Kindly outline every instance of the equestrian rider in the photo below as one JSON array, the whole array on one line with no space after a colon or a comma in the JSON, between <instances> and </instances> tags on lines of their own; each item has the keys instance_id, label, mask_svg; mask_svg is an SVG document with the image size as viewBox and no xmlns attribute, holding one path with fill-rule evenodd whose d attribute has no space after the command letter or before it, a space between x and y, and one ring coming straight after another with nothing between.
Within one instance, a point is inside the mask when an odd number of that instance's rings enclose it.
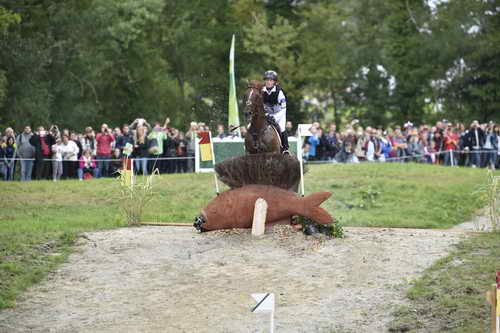
<instances>
[{"instance_id":1,"label":"equestrian rider","mask_svg":"<svg viewBox=\"0 0 500 333\"><path fill-rule=\"evenodd\" d=\"M265 86L262 88L263 94L264 110L270 123L279 131L282 144L283 153L289 153L288 136L285 131L286 117L286 103L287 101L286 96L282 88L277 84L278 78L278 74L274 71L271 70L264 73Z\"/></svg>"}]
</instances>

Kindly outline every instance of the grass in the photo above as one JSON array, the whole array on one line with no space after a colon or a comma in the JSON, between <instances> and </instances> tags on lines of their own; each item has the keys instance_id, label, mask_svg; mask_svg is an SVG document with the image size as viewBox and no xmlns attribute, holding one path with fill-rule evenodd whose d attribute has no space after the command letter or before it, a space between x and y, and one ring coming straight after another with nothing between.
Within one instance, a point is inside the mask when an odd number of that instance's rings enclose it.
<instances>
[{"instance_id":1,"label":"grass","mask_svg":"<svg viewBox=\"0 0 500 333\"><path fill-rule=\"evenodd\" d=\"M460 243L451 254L437 262L425 272L422 278L418 279L410 289L407 295L410 301L409 305L400 308L395 314L395 319L390 326L391 332L439 332L462 333L489 332L490 308L485 299L485 294L491 284L495 282L495 272L500 269L498 258L500 257L500 233L496 232L476 235Z\"/></svg>"},{"instance_id":2,"label":"grass","mask_svg":"<svg viewBox=\"0 0 500 333\"><path fill-rule=\"evenodd\" d=\"M42 181L24 183L14 182L1 182L2 199L0 203L0 309L14 305L15 298L28 287L42 279L60 263L66 259L79 233L122 227L126 224L119 211L120 190L118 182L112 178L80 182L71 180L58 182ZM346 226L373 226L429 228L446 228L469 219L478 208L486 203L470 195L477 185L485 181L485 171L477 169L451 168L425 165L393 164L332 165L313 165L305 176L306 194L316 191L331 191L334 196L322 205ZM215 194L212 174L181 174L155 177L155 195L145 212L143 221L183 222L191 223L200 210Z\"/></svg>"}]
</instances>

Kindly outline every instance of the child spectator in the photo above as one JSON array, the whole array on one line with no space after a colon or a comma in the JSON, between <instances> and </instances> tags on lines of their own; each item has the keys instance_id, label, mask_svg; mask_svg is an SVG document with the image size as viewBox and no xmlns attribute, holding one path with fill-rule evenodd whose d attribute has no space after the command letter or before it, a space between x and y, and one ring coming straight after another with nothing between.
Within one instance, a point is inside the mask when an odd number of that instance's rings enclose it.
<instances>
[{"instance_id":1,"label":"child spectator","mask_svg":"<svg viewBox=\"0 0 500 333\"><path fill-rule=\"evenodd\" d=\"M444 164L447 166L451 165L456 167L457 163L455 157L455 152L458 148L459 137L457 133L455 128L448 128L445 132L443 143L445 157L444 158Z\"/></svg>"},{"instance_id":2,"label":"child spectator","mask_svg":"<svg viewBox=\"0 0 500 333\"><path fill-rule=\"evenodd\" d=\"M51 148L52 154L52 177L54 182L59 181L61 177L63 174L63 146L61 138L57 138L54 145L53 144Z\"/></svg>"},{"instance_id":3,"label":"child spectator","mask_svg":"<svg viewBox=\"0 0 500 333\"><path fill-rule=\"evenodd\" d=\"M79 161L78 176L79 180L81 181L85 178L92 178L90 177L98 178L99 176L99 170L97 167L96 162L92 155L90 150L85 150Z\"/></svg>"},{"instance_id":4,"label":"child spectator","mask_svg":"<svg viewBox=\"0 0 500 333\"><path fill-rule=\"evenodd\" d=\"M14 176L14 164L16 155L16 151L15 138L12 136L6 136L6 142L4 150L4 180L7 180L12 181Z\"/></svg>"}]
</instances>

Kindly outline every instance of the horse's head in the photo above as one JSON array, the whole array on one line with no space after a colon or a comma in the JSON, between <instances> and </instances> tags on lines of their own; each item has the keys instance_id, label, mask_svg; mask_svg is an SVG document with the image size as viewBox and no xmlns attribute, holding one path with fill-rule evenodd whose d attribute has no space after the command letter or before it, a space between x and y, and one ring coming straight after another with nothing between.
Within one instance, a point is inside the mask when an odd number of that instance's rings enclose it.
<instances>
[{"instance_id":1,"label":"horse's head","mask_svg":"<svg viewBox=\"0 0 500 333\"><path fill-rule=\"evenodd\" d=\"M261 82L252 80L248 82L247 89L245 96L245 102L244 115L247 122L252 122L252 120L260 111L263 115L263 110L262 87L265 85Z\"/></svg>"}]
</instances>

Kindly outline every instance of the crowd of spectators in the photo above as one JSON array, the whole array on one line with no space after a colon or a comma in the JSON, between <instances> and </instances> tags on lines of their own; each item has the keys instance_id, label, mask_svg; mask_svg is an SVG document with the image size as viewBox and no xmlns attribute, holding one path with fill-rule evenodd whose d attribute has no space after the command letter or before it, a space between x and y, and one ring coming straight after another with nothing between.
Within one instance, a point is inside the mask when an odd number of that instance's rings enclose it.
<instances>
[{"instance_id":1,"label":"crowd of spectators","mask_svg":"<svg viewBox=\"0 0 500 333\"><path fill-rule=\"evenodd\" d=\"M171 126L168 117L163 124L156 122L151 125L145 119L135 119L132 123L113 128L104 123L97 133L93 128L87 127L80 133L52 125L48 130L40 126L34 133L28 125L18 134L11 128L6 129L0 139L0 178L13 181L16 167L20 167L20 181L35 179L51 179L55 181L74 178L82 179L116 176L123 165L122 158L127 157L134 158L135 173L147 175L157 168L160 173L194 172L194 159L197 131L209 131L207 124L192 122L185 133ZM363 127L355 120L340 131L332 124L324 128L317 122L309 129L312 135L304 138L302 147L303 157L306 162L358 163L364 161L375 162L411 162L441 164L451 166L487 167L493 169L500 167L500 124L472 122L468 128L462 123L452 123L445 120L437 122L434 126L422 125L416 126L410 122L391 128ZM214 139L223 141L239 139L234 133L226 133L224 125L218 124L214 135ZM292 122L288 121L285 129L290 137L296 135ZM241 136L246 136L246 127L240 127Z\"/></svg>"},{"instance_id":2,"label":"crowd of spectators","mask_svg":"<svg viewBox=\"0 0 500 333\"><path fill-rule=\"evenodd\" d=\"M318 123L314 123L310 131L312 135L306 138L302 154L307 161L328 161L342 163L358 163L363 161L394 162L411 162L440 164L448 166L461 166L498 168L500 161L500 125L493 122L481 124L477 121L473 121L468 128L462 123L454 123L445 120L437 122L434 126L423 125L416 126L410 122L391 128L360 127L356 120L339 132L333 123L325 131ZM287 127L291 130L292 124L288 123Z\"/></svg>"},{"instance_id":3,"label":"crowd of spectators","mask_svg":"<svg viewBox=\"0 0 500 333\"><path fill-rule=\"evenodd\" d=\"M81 180L92 178L109 177L116 177L123 164L123 157L134 158L134 169L136 173L147 175L157 168L160 173L194 172L195 136L197 131L209 129L205 124L192 122L187 132L183 132L170 126L169 118L162 124L158 122L151 124L143 119L136 119L130 124L125 124L120 127L110 128L107 124L103 124L97 133L92 127L86 127L82 133L65 129L60 129L54 124L48 130L41 126L33 132L30 126L26 126L22 132L18 134L11 128L5 129L4 135L0 137L0 176L4 180L13 180L16 168L19 168L20 180L24 181L45 179L57 181L61 179L77 178Z\"/></svg>"}]
</instances>

